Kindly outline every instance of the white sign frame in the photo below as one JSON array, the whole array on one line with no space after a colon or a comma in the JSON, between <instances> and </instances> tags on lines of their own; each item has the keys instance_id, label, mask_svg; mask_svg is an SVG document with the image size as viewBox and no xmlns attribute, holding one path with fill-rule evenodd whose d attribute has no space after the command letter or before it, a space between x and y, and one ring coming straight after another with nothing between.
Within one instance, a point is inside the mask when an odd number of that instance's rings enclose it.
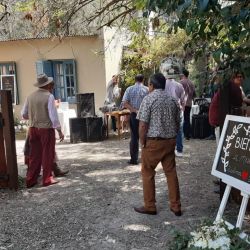
<instances>
[{"instance_id":1,"label":"white sign frame","mask_svg":"<svg viewBox=\"0 0 250 250\"><path fill-rule=\"evenodd\" d=\"M250 195L250 184L235 178L219 171L216 168L220 159L219 158L222 150L223 144L228 126L230 121L235 121L245 123L249 123L250 126L250 117L235 116L231 115L227 115L224 124L217 149L212 168L212 170L211 174L221 179L225 183L240 190L245 193L249 195Z\"/></svg>"},{"instance_id":2,"label":"white sign frame","mask_svg":"<svg viewBox=\"0 0 250 250\"><path fill-rule=\"evenodd\" d=\"M243 223L244 217L246 210L249 198L250 192L250 184L247 183L228 175L217 170L216 169L217 166L220 159L219 159L223 145L223 144L228 126L230 121L235 121L244 123L248 123L250 126L250 118L248 117L237 116L227 115L224 124L223 128L217 149L213 165L211 174L217 177L222 179L223 182L227 184L217 215L215 220L217 221L222 219L223 214L231 191L231 188L234 187L237 189L241 190L241 195L243 196L242 201L237 220L236 225L237 228L241 228ZM249 237L249 236L242 232L239 236L250 244ZM232 229L233 225L227 222L226 222Z\"/></svg>"}]
</instances>

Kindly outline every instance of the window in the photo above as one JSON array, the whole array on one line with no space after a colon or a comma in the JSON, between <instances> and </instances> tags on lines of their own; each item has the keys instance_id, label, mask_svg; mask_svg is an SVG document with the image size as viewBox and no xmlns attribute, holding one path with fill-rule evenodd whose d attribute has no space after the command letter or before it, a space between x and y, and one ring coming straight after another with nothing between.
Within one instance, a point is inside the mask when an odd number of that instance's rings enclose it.
<instances>
[{"instance_id":1,"label":"window","mask_svg":"<svg viewBox=\"0 0 250 250\"><path fill-rule=\"evenodd\" d=\"M0 89L3 90L10 90L11 92L12 98L12 102L13 104L17 104L19 103L18 96L18 91L16 81L16 69L15 62L0 62Z\"/></svg>"},{"instance_id":2,"label":"window","mask_svg":"<svg viewBox=\"0 0 250 250\"><path fill-rule=\"evenodd\" d=\"M72 103L76 102L77 85L76 82L76 70L75 61L73 60L49 60L47 61L39 61L36 63L37 73L38 74L44 73L54 78L55 86L54 91L54 95L56 99L61 99L62 102L67 102Z\"/></svg>"}]
</instances>

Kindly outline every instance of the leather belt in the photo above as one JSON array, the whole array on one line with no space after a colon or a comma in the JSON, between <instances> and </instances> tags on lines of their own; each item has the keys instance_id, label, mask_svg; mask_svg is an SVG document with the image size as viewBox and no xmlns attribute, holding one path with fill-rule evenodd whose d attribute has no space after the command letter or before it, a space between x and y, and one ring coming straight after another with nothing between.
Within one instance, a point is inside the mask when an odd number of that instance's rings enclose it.
<instances>
[{"instance_id":1,"label":"leather belt","mask_svg":"<svg viewBox=\"0 0 250 250\"><path fill-rule=\"evenodd\" d=\"M147 137L148 140L163 140L176 139L174 138L169 138L155 137Z\"/></svg>"}]
</instances>

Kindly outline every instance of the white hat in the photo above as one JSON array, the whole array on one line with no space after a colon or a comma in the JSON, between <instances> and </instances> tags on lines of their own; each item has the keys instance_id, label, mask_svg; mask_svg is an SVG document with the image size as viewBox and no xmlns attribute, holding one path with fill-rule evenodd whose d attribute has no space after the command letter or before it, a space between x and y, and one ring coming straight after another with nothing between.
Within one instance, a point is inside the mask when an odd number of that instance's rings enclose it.
<instances>
[{"instance_id":1,"label":"white hat","mask_svg":"<svg viewBox=\"0 0 250 250\"><path fill-rule=\"evenodd\" d=\"M166 79L175 79L180 75L179 72L178 72L172 68L171 68L166 71L162 72Z\"/></svg>"},{"instance_id":2,"label":"white hat","mask_svg":"<svg viewBox=\"0 0 250 250\"><path fill-rule=\"evenodd\" d=\"M52 81L53 83L53 77L49 77L45 74L39 74L37 77L37 81L34 85L34 86L39 87L43 87L51 83Z\"/></svg>"},{"instance_id":3,"label":"white hat","mask_svg":"<svg viewBox=\"0 0 250 250\"><path fill-rule=\"evenodd\" d=\"M162 60L160 66L160 72L168 79L173 78L173 79L177 78L180 74L181 65L180 64L177 60L176 58L169 57Z\"/></svg>"}]
</instances>

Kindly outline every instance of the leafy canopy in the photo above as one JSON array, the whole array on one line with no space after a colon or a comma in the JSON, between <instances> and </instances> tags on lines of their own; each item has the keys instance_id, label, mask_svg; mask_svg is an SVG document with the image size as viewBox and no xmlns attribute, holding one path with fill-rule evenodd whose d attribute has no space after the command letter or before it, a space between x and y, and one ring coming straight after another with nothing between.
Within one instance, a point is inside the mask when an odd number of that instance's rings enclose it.
<instances>
[{"instance_id":1,"label":"leafy canopy","mask_svg":"<svg viewBox=\"0 0 250 250\"><path fill-rule=\"evenodd\" d=\"M197 57L203 54L211 54L216 61L227 66L248 59L250 52L250 0L235 1L229 0L123 0L34 0L0 0L0 21L4 24L0 26L0 35L9 37L22 36L25 32L34 37L44 34L51 36L66 36L70 34L76 34L85 30L89 32L105 25L109 26L114 25L127 25L131 19L138 20L138 13L142 13L143 17L150 17L150 13L154 13L154 18L150 19L155 24L163 21L169 25L169 33L173 32L177 32L179 28L185 30L191 39L186 42L185 47L186 52Z\"/></svg>"}]
</instances>

